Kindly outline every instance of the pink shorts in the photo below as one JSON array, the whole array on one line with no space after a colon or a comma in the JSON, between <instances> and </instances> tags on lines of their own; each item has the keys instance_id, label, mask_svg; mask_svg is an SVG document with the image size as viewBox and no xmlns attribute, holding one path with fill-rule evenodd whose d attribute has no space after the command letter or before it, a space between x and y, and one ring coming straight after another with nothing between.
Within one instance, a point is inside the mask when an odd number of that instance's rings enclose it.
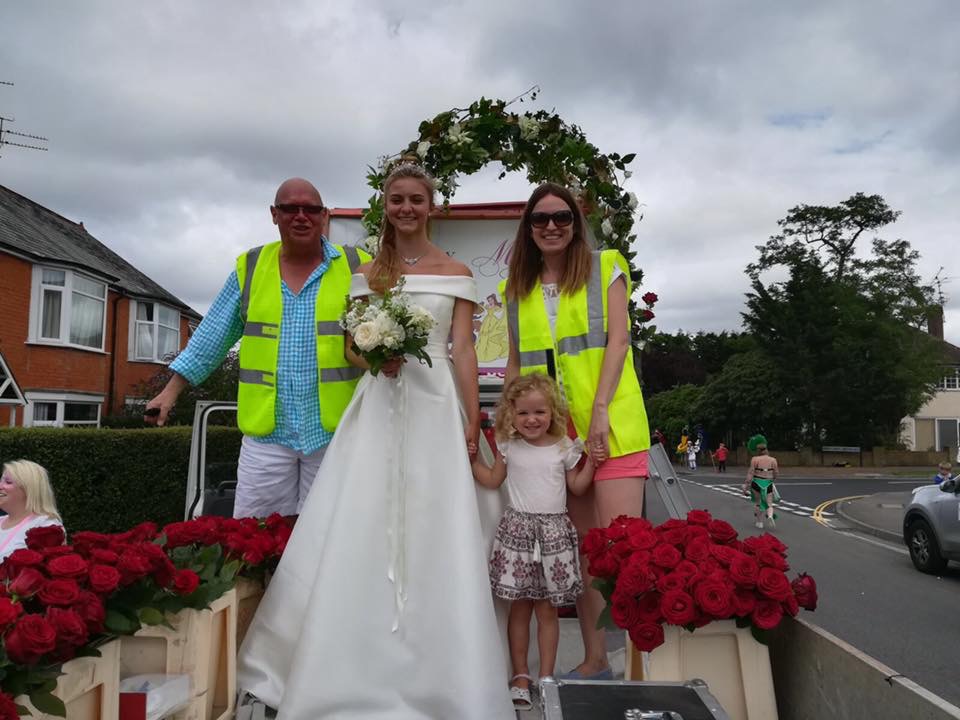
<instances>
[{"instance_id":1,"label":"pink shorts","mask_svg":"<svg viewBox=\"0 0 960 720\"><path fill-rule=\"evenodd\" d=\"M598 466L595 472L593 480L598 481L635 477L647 478L649 474L648 467L648 451L639 451L622 456L607 459ZM577 439L578 435L572 419L568 417L567 434L572 439ZM582 467L586 457L581 457L581 461L576 467Z\"/></svg>"},{"instance_id":2,"label":"pink shorts","mask_svg":"<svg viewBox=\"0 0 960 720\"><path fill-rule=\"evenodd\" d=\"M600 464L597 468L594 475L594 481L600 481L613 479L639 477L648 478L648 451L639 451L625 455L608 459Z\"/></svg>"}]
</instances>

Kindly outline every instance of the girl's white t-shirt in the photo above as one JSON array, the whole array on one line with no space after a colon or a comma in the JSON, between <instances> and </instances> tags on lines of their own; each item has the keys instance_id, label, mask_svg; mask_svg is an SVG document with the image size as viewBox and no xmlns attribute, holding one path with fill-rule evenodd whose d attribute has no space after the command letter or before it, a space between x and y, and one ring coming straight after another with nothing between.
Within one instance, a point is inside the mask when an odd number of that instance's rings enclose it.
<instances>
[{"instance_id":1,"label":"girl's white t-shirt","mask_svg":"<svg viewBox=\"0 0 960 720\"><path fill-rule=\"evenodd\" d=\"M510 506L515 510L532 513L562 513L566 511L566 471L576 466L582 453L581 446L565 436L552 445L542 446L532 445L521 438L508 440L499 444L498 448L506 463L507 469L506 485Z\"/></svg>"},{"instance_id":2,"label":"girl's white t-shirt","mask_svg":"<svg viewBox=\"0 0 960 720\"><path fill-rule=\"evenodd\" d=\"M26 548L26 535L28 531L34 528L53 525L63 526L59 520L43 515L34 515L34 516L9 529L0 528L0 563L16 550ZM7 517L1 516L0 523Z\"/></svg>"}]
</instances>

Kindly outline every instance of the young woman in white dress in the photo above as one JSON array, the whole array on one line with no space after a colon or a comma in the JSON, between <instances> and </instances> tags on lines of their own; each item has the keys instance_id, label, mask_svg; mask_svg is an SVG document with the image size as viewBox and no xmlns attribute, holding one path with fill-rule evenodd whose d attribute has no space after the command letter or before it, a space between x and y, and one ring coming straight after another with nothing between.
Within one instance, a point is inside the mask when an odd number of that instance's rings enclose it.
<instances>
[{"instance_id":1,"label":"young woman in white dress","mask_svg":"<svg viewBox=\"0 0 960 720\"><path fill-rule=\"evenodd\" d=\"M398 360L387 364L378 376L364 375L342 419L278 567L240 650L237 686L277 712L285 720L401 718L405 719L513 720L514 712L504 680L507 657L487 577L486 557L501 509L490 491L474 486L469 455L477 451L479 428L477 365L471 329L477 289L469 270L429 242L428 222L433 203L433 181L418 167L404 163L388 176L384 189L386 219L379 254L354 277L351 296L365 296L393 286L402 274L408 294L437 318L427 346L433 365Z\"/></svg>"}]
</instances>

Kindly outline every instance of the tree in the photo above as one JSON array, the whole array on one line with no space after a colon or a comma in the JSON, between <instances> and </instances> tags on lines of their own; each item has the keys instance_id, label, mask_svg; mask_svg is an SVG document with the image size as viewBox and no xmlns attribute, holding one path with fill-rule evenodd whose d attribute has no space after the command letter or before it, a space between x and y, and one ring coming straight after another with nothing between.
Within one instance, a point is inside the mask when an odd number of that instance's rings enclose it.
<instances>
[{"instance_id":1,"label":"tree","mask_svg":"<svg viewBox=\"0 0 960 720\"><path fill-rule=\"evenodd\" d=\"M933 290L921 283L914 267L919 256L906 241L872 240L872 257L857 258L855 242L865 230L875 230L895 220L899 213L889 209L881 197L858 194L835 207L798 206L778 223L784 230L761 249L759 261L748 266L753 292L748 294L744 320L763 356L777 368L778 388L770 400L787 406L797 425L793 434L801 443L869 445L896 440L901 418L915 412L930 394L943 362L942 352L934 340L917 329L932 302ZM788 280L764 284L760 272L780 266L789 273Z\"/></svg>"},{"instance_id":2,"label":"tree","mask_svg":"<svg viewBox=\"0 0 960 720\"><path fill-rule=\"evenodd\" d=\"M700 399L702 392L702 388L691 384L685 384L649 397L646 401L649 422L651 428L661 430L666 436L668 440L668 445L672 443L673 447L667 447L668 454L672 454L674 448L684 427L694 427L697 419L693 411Z\"/></svg>"},{"instance_id":3,"label":"tree","mask_svg":"<svg viewBox=\"0 0 960 720\"><path fill-rule=\"evenodd\" d=\"M167 425L190 425L193 421L196 403L202 400L236 401L237 397L239 377L239 358L237 352L231 351L227 355L221 365L212 372L204 382L197 386L188 385L180 395ZM148 380L138 385L135 391L138 397L149 399L155 397L164 387L172 375L172 371L164 367ZM132 406L126 409L124 415L142 419L143 407ZM218 419L210 421L221 425L227 422L214 415Z\"/></svg>"},{"instance_id":4,"label":"tree","mask_svg":"<svg viewBox=\"0 0 960 720\"><path fill-rule=\"evenodd\" d=\"M787 399L789 395L779 368L764 352L756 349L734 355L727 360L721 372L714 376L703 388L693 413L712 437L727 438L732 448L739 442L744 442L755 433L760 432L775 440L778 447L792 447L799 439L797 430L802 424L794 403Z\"/></svg>"},{"instance_id":5,"label":"tree","mask_svg":"<svg viewBox=\"0 0 960 720\"><path fill-rule=\"evenodd\" d=\"M703 385L713 375L721 371L725 362L736 353L745 351L751 347L751 339L744 333L711 333L700 332L691 336L681 331L674 334L656 333L644 347L642 355L643 385L648 394L653 395L683 384Z\"/></svg>"}]
</instances>

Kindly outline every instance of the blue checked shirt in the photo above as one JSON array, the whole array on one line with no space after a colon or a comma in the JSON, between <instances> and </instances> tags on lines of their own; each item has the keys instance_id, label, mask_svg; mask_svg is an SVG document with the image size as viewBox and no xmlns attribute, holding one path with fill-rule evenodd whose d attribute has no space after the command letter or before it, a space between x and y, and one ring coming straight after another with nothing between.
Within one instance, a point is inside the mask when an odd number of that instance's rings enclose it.
<instances>
[{"instance_id":1,"label":"blue checked shirt","mask_svg":"<svg viewBox=\"0 0 960 720\"><path fill-rule=\"evenodd\" d=\"M326 446L334 435L323 428L320 415L316 346L315 305L321 278L329 267L332 259L340 256L340 252L324 237L322 241L325 259L311 274L299 294L294 294L282 280L282 313L277 374L277 397L274 432L257 440L261 442L282 445L308 455ZM237 274L233 271L185 349L170 364L170 369L181 375L193 385L201 384L223 360L228 352L242 336L243 322L240 315L241 295Z\"/></svg>"}]
</instances>

